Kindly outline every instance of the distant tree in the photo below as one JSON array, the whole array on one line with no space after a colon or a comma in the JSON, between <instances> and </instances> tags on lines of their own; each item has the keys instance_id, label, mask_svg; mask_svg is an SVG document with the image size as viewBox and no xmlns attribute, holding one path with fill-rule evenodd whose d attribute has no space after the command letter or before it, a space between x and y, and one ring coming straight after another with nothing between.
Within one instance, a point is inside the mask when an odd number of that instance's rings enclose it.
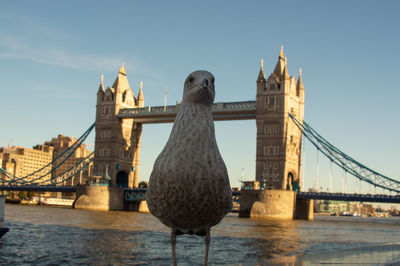
<instances>
[{"instance_id":1,"label":"distant tree","mask_svg":"<svg viewBox=\"0 0 400 266\"><path fill-rule=\"evenodd\" d=\"M30 191L28 192L27 193L27 197L28 199L32 199L32 197L34 197L38 194L36 192Z\"/></svg>"},{"instance_id":2,"label":"distant tree","mask_svg":"<svg viewBox=\"0 0 400 266\"><path fill-rule=\"evenodd\" d=\"M26 197L26 192L24 191L19 191L18 194L18 198L21 199L25 199Z\"/></svg>"}]
</instances>

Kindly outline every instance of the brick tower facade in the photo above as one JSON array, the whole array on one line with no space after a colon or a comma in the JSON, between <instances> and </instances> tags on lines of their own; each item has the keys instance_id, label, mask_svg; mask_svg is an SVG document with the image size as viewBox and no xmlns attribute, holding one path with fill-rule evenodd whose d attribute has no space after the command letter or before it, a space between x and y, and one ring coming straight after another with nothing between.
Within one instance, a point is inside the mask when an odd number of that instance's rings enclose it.
<instances>
[{"instance_id":1,"label":"brick tower facade","mask_svg":"<svg viewBox=\"0 0 400 266\"><path fill-rule=\"evenodd\" d=\"M133 92L129 85L124 66L122 66L113 85L105 90L103 83L103 75L97 95L96 116L95 130L96 128L95 147L94 170L93 175L107 178L111 178L111 185L123 187L137 187L139 174L140 144L142 129L142 125L134 123L133 119L119 119L117 116L120 109L127 108L135 108L144 106L144 100L142 88L142 82L136 99Z\"/></svg>"},{"instance_id":2,"label":"brick tower facade","mask_svg":"<svg viewBox=\"0 0 400 266\"><path fill-rule=\"evenodd\" d=\"M300 190L301 156L301 133L289 117L289 112L297 119L302 122L304 117L304 88L301 75L301 70L299 70L299 77L297 81L294 76L289 76L287 65L287 60L284 56L283 51L283 47L281 47L279 58L274 70L266 80L263 68L263 61L261 61L261 67L257 81L257 94L256 98L257 108L256 114L257 136L256 165L256 181L259 181L262 187L268 189Z\"/></svg>"}]
</instances>

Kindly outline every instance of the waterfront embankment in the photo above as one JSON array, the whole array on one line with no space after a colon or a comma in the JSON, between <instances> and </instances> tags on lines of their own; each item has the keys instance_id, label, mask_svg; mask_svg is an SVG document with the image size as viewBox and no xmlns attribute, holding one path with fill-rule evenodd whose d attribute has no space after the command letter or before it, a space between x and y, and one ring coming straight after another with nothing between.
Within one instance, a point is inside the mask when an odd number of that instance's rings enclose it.
<instances>
[{"instance_id":1,"label":"waterfront embankment","mask_svg":"<svg viewBox=\"0 0 400 266\"><path fill-rule=\"evenodd\" d=\"M6 204L4 225L11 229L0 241L0 257L5 265L34 264L38 265L49 264L71 265L76 264L102 265L107 264L142 265L170 265L171 259L169 238L171 232L150 214L133 212L105 211L91 211L43 206L33 206ZM238 218L237 214L231 213L218 225L212 229L212 239L210 253L210 264L236 264L250 265L271 263L279 265L287 261L286 265L308 262L332 262L336 258L354 257L358 254L369 254L371 250L378 250L382 245L393 252L381 253L381 257L392 261L398 259L399 246L395 244L400 238L400 217L377 218L373 217L344 217L316 216L314 221L297 220L283 221L278 220ZM202 262L204 249L204 238L186 235L177 237L177 253L179 257L178 265L196 265ZM383 260L376 259L377 265Z\"/></svg>"}]
</instances>

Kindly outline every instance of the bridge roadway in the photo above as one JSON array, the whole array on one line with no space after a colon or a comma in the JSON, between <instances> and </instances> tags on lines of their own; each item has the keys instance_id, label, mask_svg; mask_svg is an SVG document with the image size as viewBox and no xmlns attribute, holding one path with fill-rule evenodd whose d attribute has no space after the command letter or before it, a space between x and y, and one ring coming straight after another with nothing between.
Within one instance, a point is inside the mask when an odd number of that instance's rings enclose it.
<instances>
[{"instance_id":1,"label":"bridge roadway","mask_svg":"<svg viewBox=\"0 0 400 266\"><path fill-rule=\"evenodd\" d=\"M346 201L370 202L389 203L400 203L400 195L393 195L395 196L380 194L356 194L358 193L352 194L339 193L317 192L299 192L296 196L300 199L306 199L323 200Z\"/></svg>"},{"instance_id":2,"label":"bridge roadway","mask_svg":"<svg viewBox=\"0 0 400 266\"><path fill-rule=\"evenodd\" d=\"M382 195L360 194L352 194L336 193L314 192L298 192L296 196L299 199L308 199L323 200L346 201L373 202L388 203L400 203L400 195L393 196L389 195ZM145 198L146 188L136 188L134 189L125 189L125 201L132 201L141 200ZM238 202L240 198L240 191L233 191L233 197L234 201Z\"/></svg>"},{"instance_id":3,"label":"bridge roadway","mask_svg":"<svg viewBox=\"0 0 400 266\"><path fill-rule=\"evenodd\" d=\"M298 192L296 196L299 199L329 200L340 201L349 201L368 202L391 203L395 203L400 204L400 195L393 195L395 196L380 194L375 195L369 194L352 194L338 193L316 192ZM11 185L0 185L0 191L24 191L47 192L76 192L76 187L70 186L63 186L45 185L41 186L27 185L15 186ZM124 194L124 201L131 201L144 200L147 188L136 188L132 189L126 188ZM240 198L240 191L233 192L233 197L234 201L238 201Z\"/></svg>"},{"instance_id":4,"label":"bridge roadway","mask_svg":"<svg viewBox=\"0 0 400 266\"><path fill-rule=\"evenodd\" d=\"M118 118L122 119L127 118L133 118L136 123L148 124L151 123L169 123L174 122L177 112L179 108L180 104L175 105L150 107L152 106L140 108L128 108L119 110ZM256 101L245 101L243 102L220 102L213 104L212 109L212 113L214 121L229 120L241 120L256 119Z\"/></svg>"},{"instance_id":5,"label":"bridge roadway","mask_svg":"<svg viewBox=\"0 0 400 266\"><path fill-rule=\"evenodd\" d=\"M22 191L43 192L76 192L76 187L72 186L65 186L45 185L40 185L42 186L34 185L0 185L0 191Z\"/></svg>"}]
</instances>

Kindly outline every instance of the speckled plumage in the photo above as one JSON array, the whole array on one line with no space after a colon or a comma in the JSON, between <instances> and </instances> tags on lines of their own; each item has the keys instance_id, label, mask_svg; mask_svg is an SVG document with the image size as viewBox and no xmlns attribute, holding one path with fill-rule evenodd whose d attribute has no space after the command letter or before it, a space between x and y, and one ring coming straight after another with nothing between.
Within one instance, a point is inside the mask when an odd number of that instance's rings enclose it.
<instances>
[{"instance_id":1,"label":"speckled plumage","mask_svg":"<svg viewBox=\"0 0 400 266\"><path fill-rule=\"evenodd\" d=\"M216 143L214 125L211 109L214 99L214 78L212 74L206 71L196 71L189 75L185 82L184 95L169 138L164 148L156 160L150 178L146 199L150 212L164 224L172 228L172 232L187 233L195 233L201 235L209 234L210 228L218 223L232 209L232 195L227 170Z\"/></svg>"}]
</instances>

